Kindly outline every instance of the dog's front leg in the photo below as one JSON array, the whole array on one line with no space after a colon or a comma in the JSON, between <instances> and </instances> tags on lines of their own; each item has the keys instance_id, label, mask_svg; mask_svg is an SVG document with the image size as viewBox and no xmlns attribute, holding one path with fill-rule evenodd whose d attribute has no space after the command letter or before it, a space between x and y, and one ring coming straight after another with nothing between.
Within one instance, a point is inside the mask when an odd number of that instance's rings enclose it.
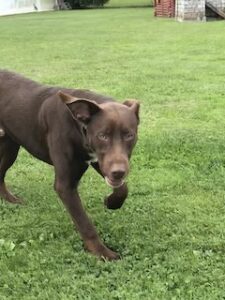
<instances>
[{"instance_id":1,"label":"dog's front leg","mask_svg":"<svg viewBox=\"0 0 225 300\"><path fill-rule=\"evenodd\" d=\"M128 195L128 188L126 183L123 184L123 185L117 188L114 188L112 193L108 196L105 198L104 203L108 209L117 209L121 208ZM93 168L103 177L104 177L99 167L98 163L92 163Z\"/></svg>"},{"instance_id":2,"label":"dog's front leg","mask_svg":"<svg viewBox=\"0 0 225 300\"><path fill-rule=\"evenodd\" d=\"M82 205L77 189L79 178L83 173L86 167L86 166L81 170L76 163L76 174L73 174L73 177L72 176L70 167L65 169L66 163L60 164L64 168L56 168L55 189L60 197L71 216L74 223L80 234L83 239L85 247L88 251L95 255L108 260L118 259L119 255L108 248L102 243L96 231L94 226L88 217ZM77 180L71 184L71 177ZM67 177L69 173L71 176Z\"/></svg>"}]
</instances>

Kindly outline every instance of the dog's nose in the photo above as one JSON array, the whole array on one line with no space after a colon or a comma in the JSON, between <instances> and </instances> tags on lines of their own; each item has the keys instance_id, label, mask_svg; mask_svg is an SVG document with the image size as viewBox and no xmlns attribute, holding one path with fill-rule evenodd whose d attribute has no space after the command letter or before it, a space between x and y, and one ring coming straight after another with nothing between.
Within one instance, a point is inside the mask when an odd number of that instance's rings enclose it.
<instances>
[{"instance_id":1,"label":"dog's nose","mask_svg":"<svg viewBox=\"0 0 225 300\"><path fill-rule=\"evenodd\" d=\"M125 170L119 169L115 170L114 169L111 173L114 180L118 180L123 178L125 175Z\"/></svg>"}]
</instances>

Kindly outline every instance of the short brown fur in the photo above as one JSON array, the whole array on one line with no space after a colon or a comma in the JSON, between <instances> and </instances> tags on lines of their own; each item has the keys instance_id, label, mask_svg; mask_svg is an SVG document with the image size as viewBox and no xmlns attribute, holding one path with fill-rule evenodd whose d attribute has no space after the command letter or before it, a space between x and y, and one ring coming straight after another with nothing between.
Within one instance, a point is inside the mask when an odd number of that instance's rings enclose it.
<instances>
[{"instance_id":1,"label":"short brown fur","mask_svg":"<svg viewBox=\"0 0 225 300\"><path fill-rule=\"evenodd\" d=\"M84 210L77 189L78 183L90 164L104 177L106 181L113 189L112 194L104 201L107 208L116 209L121 207L128 194L127 186L124 181L129 171L129 161L132 151L137 139L137 129L139 121L139 103L132 99L122 104L114 102L113 98L97 94L87 90L71 89L56 87L44 86L15 73L0 70L0 196L11 203L18 203L23 202L9 192L4 181L6 173L16 159L20 146L24 148L35 157L53 166L55 171L55 180L54 187L68 211L82 238L86 249L97 256L107 259L117 259L119 255L105 246L99 237L93 225Z\"/></svg>"}]
</instances>

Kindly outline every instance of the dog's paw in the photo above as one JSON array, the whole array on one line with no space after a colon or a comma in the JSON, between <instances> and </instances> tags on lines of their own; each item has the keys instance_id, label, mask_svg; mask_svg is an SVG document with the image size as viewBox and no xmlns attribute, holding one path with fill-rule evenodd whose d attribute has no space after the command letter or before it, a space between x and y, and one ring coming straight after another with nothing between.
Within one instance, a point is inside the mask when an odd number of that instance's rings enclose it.
<instances>
[{"instance_id":1,"label":"dog's paw","mask_svg":"<svg viewBox=\"0 0 225 300\"><path fill-rule=\"evenodd\" d=\"M113 193L109 195L109 196L105 198L104 202L105 206L109 209L117 209L121 208L124 202L128 195L128 190L127 185L125 182L123 185L118 188L113 190Z\"/></svg>"},{"instance_id":2,"label":"dog's paw","mask_svg":"<svg viewBox=\"0 0 225 300\"><path fill-rule=\"evenodd\" d=\"M107 248L106 247L107 251L102 253L101 258L102 260L107 261L117 260L121 259L120 255L117 253Z\"/></svg>"},{"instance_id":3,"label":"dog's paw","mask_svg":"<svg viewBox=\"0 0 225 300\"><path fill-rule=\"evenodd\" d=\"M84 242L84 246L87 251L105 261L117 260L120 259L120 255L107 247L101 242L98 240L99 241L92 240L88 240Z\"/></svg>"},{"instance_id":4,"label":"dog's paw","mask_svg":"<svg viewBox=\"0 0 225 300\"><path fill-rule=\"evenodd\" d=\"M124 198L118 197L113 194L110 195L104 199L104 204L108 209L112 209L115 210L121 208L125 200Z\"/></svg>"},{"instance_id":5,"label":"dog's paw","mask_svg":"<svg viewBox=\"0 0 225 300\"><path fill-rule=\"evenodd\" d=\"M5 184L1 184L3 185L0 185L0 198L1 198L13 204L23 204L23 200L15 196L6 188Z\"/></svg>"}]
</instances>

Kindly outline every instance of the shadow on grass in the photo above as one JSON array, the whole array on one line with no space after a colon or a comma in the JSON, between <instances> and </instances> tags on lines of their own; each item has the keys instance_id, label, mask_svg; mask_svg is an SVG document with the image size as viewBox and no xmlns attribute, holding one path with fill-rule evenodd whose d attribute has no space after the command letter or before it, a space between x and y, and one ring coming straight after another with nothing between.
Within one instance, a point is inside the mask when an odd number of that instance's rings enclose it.
<instances>
[{"instance_id":1,"label":"shadow on grass","mask_svg":"<svg viewBox=\"0 0 225 300\"><path fill-rule=\"evenodd\" d=\"M150 8L155 7L151 4L147 4L149 5L142 4L144 5L132 5L116 6L102 6L98 7L94 6L84 7L78 7L70 9L66 10L68 11L75 10L83 10L100 9L119 9L136 8Z\"/></svg>"},{"instance_id":2,"label":"shadow on grass","mask_svg":"<svg viewBox=\"0 0 225 300\"><path fill-rule=\"evenodd\" d=\"M116 6L106 6L102 8L107 9L122 9L127 8L125 9L130 8L149 8L154 6L151 4L147 4L149 5L132 5Z\"/></svg>"}]
</instances>

